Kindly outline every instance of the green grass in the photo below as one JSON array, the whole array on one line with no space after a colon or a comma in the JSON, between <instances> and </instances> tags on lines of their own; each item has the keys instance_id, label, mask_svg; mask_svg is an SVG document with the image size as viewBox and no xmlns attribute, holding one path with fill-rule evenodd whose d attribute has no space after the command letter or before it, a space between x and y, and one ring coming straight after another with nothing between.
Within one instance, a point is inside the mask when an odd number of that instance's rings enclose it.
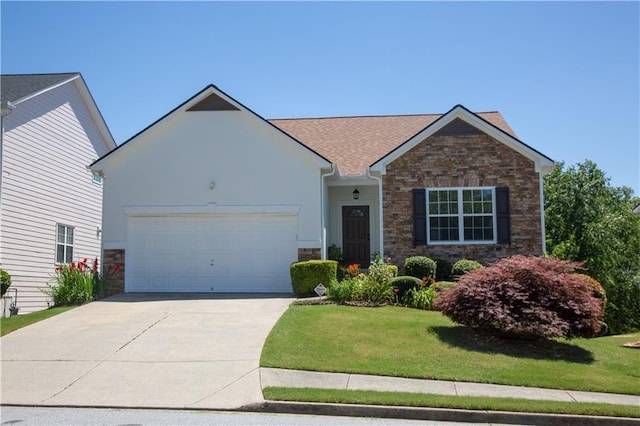
<instances>
[{"instance_id":1,"label":"green grass","mask_svg":"<svg viewBox=\"0 0 640 426\"><path fill-rule=\"evenodd\" d=\"M75 306L63 306L61 307L55 307L48 309L27 314L15 316L8 318L0 318L0 337L19 329L54 316L71 309Z\"/></svg>"},{"instance_id":2,"label":"green grass","mask_svg":"<svg viewBox=\"0 0 640 426\"><path fill-rule=\"evenodd\" d=\"M497 338L456 325L439 313L389 306L378 308L369 308L327 305L303 306L293 305L285 313L270 333L262 352L261 367L267 367L461 381L640 395L640 350L621 347L626 342L640 340L640 334L602 337L593 339L555 340L533 342Z\"/></svg>"},{"instance_id":3,"label":"green grass","mask_svg":"<svg viewBox=\"0 0 640 426\"><path fill-rule=\"evenodd\" d=\"M353 391L325 389L271 387L263 389L265 399L272 400L353 404L424 407L455 409L521 412L621 417L640 417L640 408L632 406L617 405L598 403L586 403L532 400L511 398L498 398L455 396L448 396L429 394L365 391Z\"/></svg>"}]
</instances>

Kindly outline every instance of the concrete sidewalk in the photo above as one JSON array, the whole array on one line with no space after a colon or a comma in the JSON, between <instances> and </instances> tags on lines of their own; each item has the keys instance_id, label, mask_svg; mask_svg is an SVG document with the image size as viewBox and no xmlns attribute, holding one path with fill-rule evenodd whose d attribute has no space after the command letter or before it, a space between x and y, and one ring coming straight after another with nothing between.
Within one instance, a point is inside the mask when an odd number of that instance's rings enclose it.
<instances>
[{"instance_id":1,"label":"concrete sidewalk","mask_svg":"<svg viewBox=\"0 0 640 426\"><path fill-rule=\"evenodd\" d=\"M576 402L601 403L635 406L640 410L640 396L631 395L548 389L514 386L449 381L415 379L340 373L328 373L270 368L260 368L261 388L272 387L311 388L400 392L423 393L430 394L460 396L481 396L501 398L519 398L537 400L546 400Z\"/></svg>"}]
</instances>

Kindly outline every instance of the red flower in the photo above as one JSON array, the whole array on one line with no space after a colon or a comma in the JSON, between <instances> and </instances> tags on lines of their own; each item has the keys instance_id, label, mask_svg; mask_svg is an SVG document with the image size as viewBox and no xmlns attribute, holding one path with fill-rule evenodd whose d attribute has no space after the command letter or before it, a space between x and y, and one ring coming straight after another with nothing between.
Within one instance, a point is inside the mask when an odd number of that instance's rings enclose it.
<instances>
[{"instance_id":1,"label":"red flower","mask_svg":"<svg viewBox=\"0 0 640 426\"><path fill-rule=\"evenodd\" d=\"M393 292L396 294L398 294L400 290L399 289L398 287L393 287Z\"/></svg>"},{"instance_id":2,"label":"red flower","mask_svg":"<svg viewBox=\"0 0 640 426\"><path fill-rule=\"evenodd\" d=\"M96 257L93 262L92 272L95 273L99 272L98 271L98 258Z\"/></svg>"},{"instance_id":3,"label":"red flower","mask_svg":"<svg viewBox=\"0 0 640 426\"><path fill-rule=\"evenodd\" d=\"M120 269L120 264L116 264L115 267L115 272L118 272Z\"/></svg>"}]
</instances>

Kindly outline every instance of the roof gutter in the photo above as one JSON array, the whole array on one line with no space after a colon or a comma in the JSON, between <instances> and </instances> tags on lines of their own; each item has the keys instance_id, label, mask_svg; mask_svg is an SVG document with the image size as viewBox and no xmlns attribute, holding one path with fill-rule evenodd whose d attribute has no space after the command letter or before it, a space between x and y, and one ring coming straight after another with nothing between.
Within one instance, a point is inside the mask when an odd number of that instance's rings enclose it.
<instances>
[{"instance_id":1,"label":"roof gutter","mask_svg":"<svg viewBox=\"0 0 640 426\"><path fill-rule=\"evenodd\" d=\"M326 178L334 174L336 170L335 169L335 165L331 162L331 171L327 173L321 175L321 234L321 259L326 261L327 257L326 230L326 228L325 189L326 185L325 184Z\"/></svg>"}]
</instances>

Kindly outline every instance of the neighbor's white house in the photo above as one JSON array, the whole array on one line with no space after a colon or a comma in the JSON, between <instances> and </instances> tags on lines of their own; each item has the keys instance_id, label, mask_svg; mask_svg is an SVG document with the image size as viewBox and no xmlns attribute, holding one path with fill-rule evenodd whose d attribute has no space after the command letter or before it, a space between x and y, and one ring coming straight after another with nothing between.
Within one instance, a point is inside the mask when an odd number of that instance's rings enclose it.
<instances>
[{"instance_id":1,"label":"neighbor's white house","mask_svg":"<svg viewBox=\"0 0 640 426\"><path fill-rule=\"evenodd\" d=\"M80 72L60 74L26 74L1 76L2 129L0 143L0 267L12 275L12 285L8 295L14 296L13 289L17 289L17 306L21 314L43 309L51 303L50 298L41 291L52 281L56 265L101 256L102 179L100 175L92 172L87 166L113 149L116 145Z\"/></svg>"}]
</instances>

